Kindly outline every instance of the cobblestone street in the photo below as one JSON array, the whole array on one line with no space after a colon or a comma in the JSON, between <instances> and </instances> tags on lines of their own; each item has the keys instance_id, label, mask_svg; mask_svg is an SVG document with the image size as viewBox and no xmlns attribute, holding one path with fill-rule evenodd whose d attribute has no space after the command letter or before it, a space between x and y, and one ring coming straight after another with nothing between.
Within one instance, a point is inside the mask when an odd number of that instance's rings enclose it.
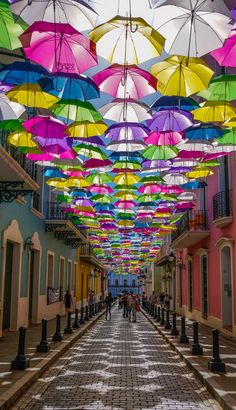
<instances>
[{"instance_id":1,"label":"cobblestone street","mask_svg":"<svg viewBox=\"0 0 236 410\"><path fill-rule=\"evenodd\" d=\"M112 321L107 321L103 318L52 367L21 398L13 408L18 409L78 409L113 410L124 409L128 410L151 409L175 410L180 409L192 410L203 409L220 409L220 407L177 355L163 340L148 321L140 313L137 323L129 323L127 319L123 319L121 311L115 307L112 312Z\"/></svg>"}]
</instances>

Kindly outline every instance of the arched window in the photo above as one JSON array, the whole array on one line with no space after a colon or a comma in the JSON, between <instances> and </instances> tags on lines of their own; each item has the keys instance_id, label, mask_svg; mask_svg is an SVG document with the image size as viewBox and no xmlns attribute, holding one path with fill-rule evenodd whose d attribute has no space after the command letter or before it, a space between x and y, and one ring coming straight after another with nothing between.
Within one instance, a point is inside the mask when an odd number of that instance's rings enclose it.
<instances>
[{"instance_id":1,"label":"arched window","mask_svg":"<svg viewBox=\"0 0 236 410\"><path fill-rule=\"evenodd\" d=\"M124 287L127 287L127 279L124 279Z\"/></svg>"},{"instance_id":2,"label":"arched window","mask_svg":"<svg viewBox=\"0 0 236 410\"><path fill-rule=\"evenodd\" d=\"M132 282L132 287L135 287L136 286L135 279L133 279Z\"/></svg>"},{"instance_id":3,"label":"arched window","mask_svg":"<svg viewBox=\"0 0 236 410\"><path fill-rule=\"evenodd\" d=\"M118 287L119 286L119 282L117 278L115 281L115 286Z\"/></svg>"}]
</instances>

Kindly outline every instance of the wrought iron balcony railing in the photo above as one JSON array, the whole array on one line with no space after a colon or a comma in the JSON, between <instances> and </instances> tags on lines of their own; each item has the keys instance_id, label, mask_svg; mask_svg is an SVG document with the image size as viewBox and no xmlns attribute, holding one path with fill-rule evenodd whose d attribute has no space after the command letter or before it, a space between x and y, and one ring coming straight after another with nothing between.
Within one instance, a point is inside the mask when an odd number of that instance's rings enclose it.
<instances>
[{"instance_id":1,"label":"wrought iron balcony railing","mask_svg":"<svg viewBox=\"0 0 236 410\"><path fill-rule=\"evenodd\" d=\"M230 190L226 190L228 191L223 191L219 192L213 196L213 221L223 218L227 217L232 216L232 191Z\"/></svg>"},{"instance_id":2,"label":"wrought iron balcony railing","mask_svg":"<svg viewBox=\"0 0 236 410\"><path fill-rule=\"evenodd\" d=\"M205 231L208 229L207 212L208 211L202 210L193 210L188 212L187 212L181 220L177 228L171 235L171 240L172 242L178 238L179 236L188 231Z\"/></svg>"}]
</instances>

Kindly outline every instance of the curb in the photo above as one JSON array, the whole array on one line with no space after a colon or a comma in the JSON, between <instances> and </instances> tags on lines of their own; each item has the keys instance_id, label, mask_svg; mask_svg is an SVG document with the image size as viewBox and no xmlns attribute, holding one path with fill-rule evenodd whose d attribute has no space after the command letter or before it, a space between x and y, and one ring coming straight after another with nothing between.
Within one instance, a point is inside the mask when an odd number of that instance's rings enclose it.
<instances>
[{"instance_id":1,"label":"curb","mask_svg":"<svg viewBox=\"0 0 236 410\"><path fill-rule=\"evenodd\" d=\"M81 327L78 332L65 340L59 343L60 342L55 343L55 348L36 365L36 368L29 368L19 381L13 384L13 386L0 396L0 409L9 409L31 386L52 364L57 360L71 347L103 316L105 314L105 310L91 321ZM18 372L18 370L15 371Z\"/></svg>"},{"instance_id":2,"label":"curb","mask_svg":"<svg viewBox=\"0 0 236 410\"><path fill-rule=\"evenodd\" d=\"M198 379L207 389L220 405L224 410L236 410L236 404L235 400L231 398L228 394L224 396L221 395L222 390L221 386L214 380L210 381L207 380L213 375L198 362L196 368L191 362L188 358L186 358L179 348L173 341L169 339L167 334L152 320L142 308L141 310L142 313L158 332L162 337L169 345L181 358L185 363L188 366ZM201 369L204 375L199 370L197 369ZM188 354L191 355L191 353ZM195 356L190 356L193 357Z\"/></svg>"}]
</instances>

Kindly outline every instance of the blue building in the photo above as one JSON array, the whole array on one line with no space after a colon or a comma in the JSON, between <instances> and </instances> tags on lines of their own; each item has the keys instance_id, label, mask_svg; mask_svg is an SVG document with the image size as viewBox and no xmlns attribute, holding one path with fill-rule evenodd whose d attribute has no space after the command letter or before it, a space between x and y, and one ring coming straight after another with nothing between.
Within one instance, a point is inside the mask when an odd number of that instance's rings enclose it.
<instances>
[{"instance_id":1,"label":"blue building","mask_svg":"<svg viewBox=\"0 0 236 410\"><path fill-rule=\"evenodd\" d=\"M124 275L118 275L112 272L109 272L108 277L108 286L109 292L111 292L113 297L115 297L119 294L121 294L125 292L132 292L139 295L141 294L141 283L137 275L132 274Z\"/></svg>"}]
</instances>

